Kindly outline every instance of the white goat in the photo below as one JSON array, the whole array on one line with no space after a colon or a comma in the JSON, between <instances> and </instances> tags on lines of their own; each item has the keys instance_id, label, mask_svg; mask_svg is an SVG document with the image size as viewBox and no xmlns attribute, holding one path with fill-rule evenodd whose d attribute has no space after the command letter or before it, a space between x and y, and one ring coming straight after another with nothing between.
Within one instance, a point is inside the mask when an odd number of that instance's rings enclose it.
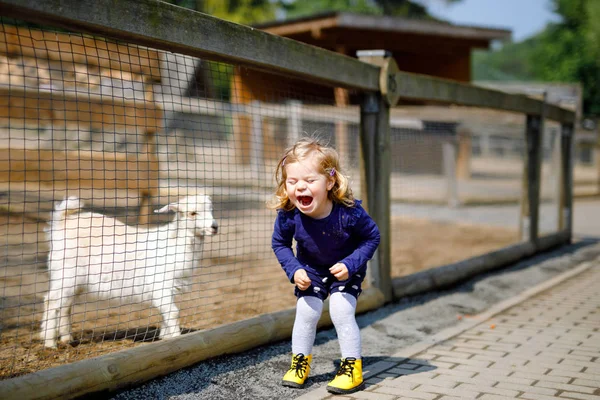
<instances>
[{"instance_id":1,"label":"white goat","mask_svg":"<svg viewBox=\"0 0 600 400\"><path fill-rule=\"evenodd\" d=\"M179 311L174 302L174 297L184 284L199 260L204 236L217 234L218 226L212 214L212 203L207 195L196 195L186 197L177 202L165 206L154 212L162 214L173 210L176 214L173 222L151 229L147 229L126 225L113 218L100 214L81 211L82 204L76 197L69 197L56 206L52 216L49 232L51 247L48 261L50 278L41 329L41 337L46 347L56 347L58 334L62 343L72 341L70 317L74 297L84 290L103 299L125 299L135 302L149 302L160 311L163 319L159 338L172 338L180 335L178 320Z\"/></svg>"}]
</instances>

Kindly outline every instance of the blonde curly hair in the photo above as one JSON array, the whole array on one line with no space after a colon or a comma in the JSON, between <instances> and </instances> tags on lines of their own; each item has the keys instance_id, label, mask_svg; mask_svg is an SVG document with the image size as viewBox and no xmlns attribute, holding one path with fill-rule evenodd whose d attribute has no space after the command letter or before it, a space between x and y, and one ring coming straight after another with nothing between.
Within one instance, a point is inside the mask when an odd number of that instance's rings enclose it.
<instances>
[{"instance_id":1,"label":"blonde curly hair","mask_svg":"<svg viewBox=\"0 0 600 400\"><path fill-rule=\"evenodd\" d=\"M293 210L294 206L287 195L286 186L287 174L285 166L294 163L305 160L312 156L316 157L320 168L319 173L334 179L334 184L332 188L328 193L328 198L332 201L350 207L355 206L355 200L347 178L340 170L339 156L336 150L322 144L316 139L306 137L299 140L292 146L285 150L284 154L277 165L275 173L275 178L277 185L274 198L267 203L267 206L272 209L281 209L287 211Z\"/></svg>"}]
</instances>

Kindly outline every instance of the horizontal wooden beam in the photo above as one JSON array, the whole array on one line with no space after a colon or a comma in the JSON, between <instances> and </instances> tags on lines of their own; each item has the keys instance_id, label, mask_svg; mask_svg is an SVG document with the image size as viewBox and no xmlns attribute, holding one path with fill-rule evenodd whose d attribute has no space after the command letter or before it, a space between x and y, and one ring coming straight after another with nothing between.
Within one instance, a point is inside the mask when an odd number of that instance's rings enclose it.
<instances>
[{"instance_id":1,"label":"horizontal wooden beam","mask_svg":"<svg viewBox=\"0 0 600 400\"><path fill-rule=\"evenodd\" d=\"M83 36L79 34L73 34L44 31L26 27L18 27L7 25L0 25L0 53L12 56L21 56L98 66L98 67L137 74L148 77L154 81L160 81L161 77L160 66L160 52L136 46Z\"/></svg>"},{"instance_id":2,"label":"horizontal wooden beam","mask_svg":"<svg viewBox=\"0 0 600 400\"><path fill-rule=\"evenodd\" d=\"M41 126L52 125L64 126L69 125L82 125L92 129L112 132L116 130L121 132L144 133L154 134L162 125L162 111L157 104L109 96L94 95L89 93L57 90L40 90L3 85L0 88L0 120L4 119L26 123L33 123Z\"/></svg>"},{"instance_id":3,"label":"horizontal wooden beam","mask_svg":"<svg viewBox=\"0 0 600 400\"><path fill-rule=\"evenodd\" d=\"M250 27L232 23L204 14L156 0L121 1L105 0L1 0L0 5L0 15L51 25L56 25L70 30L86 32L167 51L257 67L331 85L370 91L378 91L379 68L361 62L355 59L264 32Z\"/></svg>"},{"instance_id":4,"label":"horizontal wooden beam","mask_svg":"<svg viewBox=\"0 0 600 400\"><path fill-rule=\"evenodd\" d=\"M338 25L337 16L329 16L321 19L311 20L298 20L280 24L276 24L272 26L270 24L263 27L258 24L257 28L273 34L287 37L295 35L309 32L312 34L323 29L333 28Z\"/></svg>"},{"instance_id":5,"label":"horizontal wooden beam","mask_svg":"<svg viewBox=\"0 0 600 400\"><path fill-rule=\"evenodd\" d=\"M122 189L140 192L151 192L159 187L159 167L157 162L144 155L129 155L122 153L115 153L84 151L62 151L46 149L29 149L5 148L0 150L0 182L6 182L18 189L35 185L39 187L50 187L59 189L72 188L88 188L101 190Z\"/></svg>"},{"instance_id":6,"label":"horizontal wooden beam","mask_svg":"<svg viewBox=\"0 0 600 400\"><path fill-rule=\"evenodd\" d=\"M401 99L415 100L495 109L523 113L529 115L544 116L549 119L561 122L575 122L575 112L554 105L546 104L539 100L533 99L524 95L510 94L469 84L423 75L403 72L395 73L394 89L399 92Z\"/></svg>"}]
</instances>

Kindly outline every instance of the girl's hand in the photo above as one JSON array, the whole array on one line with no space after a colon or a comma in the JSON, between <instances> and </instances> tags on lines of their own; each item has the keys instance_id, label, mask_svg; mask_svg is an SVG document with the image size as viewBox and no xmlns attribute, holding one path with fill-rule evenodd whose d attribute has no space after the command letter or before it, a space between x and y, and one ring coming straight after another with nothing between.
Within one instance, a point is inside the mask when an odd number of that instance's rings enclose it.
<instances>
[{"instance_id":1,"label":"girl's hand","mask_svg":"<svg viewBox=\"0 0 600 400\"><path fill-rule=\"evenodd\" d=\"M297 287L302 291L303 291L309 288L311 284L311 281L306 272L304 269L298 269L294 274L294 282Z\"/></svg>"},{"instance_id":2,"label":"girl's hand","mask_svg":"<svg viewBox=\"0 0 600 400\"><path fill-rule=\"evenodd\" d=\"M343 281L348 279L349 278L349 274L348 269L346 265L342 263L337 263L334 265L329 269L330 273L334 275L338 281Z\"/></svg>"}]
</instances>

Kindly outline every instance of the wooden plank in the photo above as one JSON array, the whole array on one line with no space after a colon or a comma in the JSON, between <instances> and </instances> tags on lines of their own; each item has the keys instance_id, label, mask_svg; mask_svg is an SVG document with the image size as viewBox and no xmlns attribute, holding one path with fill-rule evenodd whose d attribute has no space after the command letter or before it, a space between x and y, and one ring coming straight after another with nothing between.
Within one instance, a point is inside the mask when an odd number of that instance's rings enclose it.
<instances>
[{"instance_id":1,"label":"wooden plank","mask_svg":"<svg viewBox=\"0 0 600 400\"><path fill-rule=\"evenodd\" d=\"M541 116L544 111L546 118L560 122L575 122L575 112L552 105L544 106L544 102L522 95L510 94L454 81L411 73L401 72L396 74L397 89L403 99L416 100L495 109Z\"/></svg>"},{"instance_id":2,"label":"wooden plank","mask_svg":"<svg viewBox=\"0 0 600 400\"><path fill-rule=\"evenodd\" d=\"M309 32L315 37L319 37L321 30L336 27L338 24L337 14L333 16L327 16L323 18L304 20L306 19L301 19L297 20L271 24L271 23L256 26L257 28L276 35L283 36L287 36L287 37L304 33Z\"/></svg>"},{"instance_id":3,"label":"wooden plank","mask_svg":"<svg viewBox=\"0 0 600 400\"><path fill-rule=\"evenodd\" d=\"M144 156L133 156L120 153L112 153L85 151L61 151L46 149L11 149L0 149L0 182L7 182L21 188L25 185L35 184L48 187L65 188L124 189L135 191L145 194L155 191L159 186L159 172L158 163L151 160Z\"/></svg>"},{"instance_id":4,"label":"wooden plank","mask_svg":"<svg viewBox=\"0 0 600 400\"><path fill-rule=\"evenodd\" d=\"M271 34L249 27L232 23L204 14L155 0L120 1L106 0L1 0L0 5L0 14L30 21L57 25L73 30L86 32L164 50L202 58L207 58L254 66L332 85L374 91L378 90L379 69L352 58Z\"/></svg>"},{"instance_id":5,"label":"wooden plank","mask_svg":"<svg viewBox=\"0 0 600 400\"><path fill-rule=\"evenodd\" d=\"M162 112L157 104L107 96L91 95L87 93L69 92L50 90L41 91L11 86L0 86L0 120L28 121L43 125L53 124L57 125L78 124L86 125L93 129L112 131L118 130L142 133L152 133L157 131L162 124Z\"/></svg>"},{"instance_id":6,"label":"wooden plank","mask_svg":"<svg viewBox=\"0 0 600 400\"><path fill-rule=\"evenodd\" d=\"M118 43L99 38L86 37L81 34L60 33L49 31L43 31L25 27L17 27L0 24L0 53L12 56L21 56L92 65L150 77L154 81L161 81L160 60L160 52L134 45Z\"/></svg>"}]
</instances>

